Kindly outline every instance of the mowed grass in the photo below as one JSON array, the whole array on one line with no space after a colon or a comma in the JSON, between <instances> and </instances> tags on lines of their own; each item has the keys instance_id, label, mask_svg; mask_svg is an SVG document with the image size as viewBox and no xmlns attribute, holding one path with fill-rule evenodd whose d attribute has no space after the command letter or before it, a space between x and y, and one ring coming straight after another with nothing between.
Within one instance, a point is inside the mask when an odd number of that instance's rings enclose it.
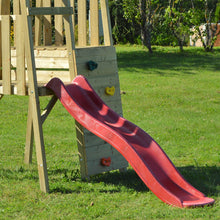
<instances>
[{"instance_id":1,"label":"mowed grass","mask_svg":"<svg viewBox=\"0 0 220 220\"><path fill-rule=\"evenodd\" d=\"M208 54L197 48L187 48L184 53L179 53L178 48L154 47L154 55L149 55L147 50L139 46L116 46L122 95L122 101L124 117L136 124L149 133L161 146L185 178L194 186L208 196L216 200L215 206L192 209L180 209L169 206L160 201L142 182L131 168L126 173L112 172L94 176L88 181L81 181L80 176L74 124L74 120L58 102L43 126L46 150L50 189L50 195L40 192L35 152L33 156L33 164L26 166L23 162L28 104L28 97L10 96L4 96L0 103L0 148L1 152L0 169L0 219L176 219L220 219L220 85L220 47L213 53ZM39 99L43 110L49 100L49 97L44 97Z\"/></svg>"}]
</instances>

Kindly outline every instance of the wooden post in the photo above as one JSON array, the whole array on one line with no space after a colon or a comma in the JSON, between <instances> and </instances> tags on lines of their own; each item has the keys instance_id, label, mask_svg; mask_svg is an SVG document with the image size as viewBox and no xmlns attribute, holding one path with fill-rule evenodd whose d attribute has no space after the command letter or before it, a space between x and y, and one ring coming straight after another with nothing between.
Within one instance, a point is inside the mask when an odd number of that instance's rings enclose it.
<instances>
[{"instance_id":1,"label":"wooden post","mask_svg":"<svg viewBox=\"0 0 220 220\"><path fill-rule=\"evenodd\" d=\"M45 15L44 18L44 22L43 20L44 24L43 23L44 31L44 43L45 47L47 45L51 45L52 43L52 32L51 15ZM51 7L51 0L43 0L43 7Z\"/></svg>"},{"instance_id":2,"label":"wooden post","mask_svg":"<svg viewBox=\"0 0 220 220\"><path fill-rule=\"evenodd\" d=\"M75 43L74 32L73 27L74 29L72 22L72 15L64 15L64 25L66 33L66 44L68 52L69 65L70 81L74 80L73 79L77 74L76 60L75 47ZM66 0L63 0L63 2L66 7L70 7L70 2Z\"/></svg>"},{"instance_id":3,"label":"wooden post","mask_svg":"<svg viewBox=\"0 0 220 220\"><path fill-rule=\"evenodd\" d=\"M78 45L81 46L86 46L87 44L87 22L86 5L86 0L81 0L79 1L78 2Z\"/></svg>"},{"instance_id":4,"label":"wooden post","mask_svg":"<svg viewBox=\"0 0 220 220\"><path fill-rule=\"evenodd\" d=\"M75 0L70 0L70 6L73 7L73 13L72 18L73 30L75 30Z\"/></svg>"},{"instance_id":5,"label":"wooden post","mask_svg":"<svg viewBox=\"0 0 220 220\"><path fill-rule=\"evenodd\" d=\"M42 17L40 14L39 16L35 16L35 46L40 46L41 44L42 27ZM42 7L42 0L36 0L36 7Z\"/></svg>"},{"instance_id":6,"label":"wooden post","mask_svg":"<svg viewBox=\"0 0 220 220\"><path fill-rule=\"evenodd\" d=\"M33 126L33 117L32 102L30 96L29 98L28 115L27 119L27 123L26 138L25 151L24 158L24 162L25 164L29 164L32 163L33 144L34 137Z\"/></svg>"},{"instance_id":7,"label":"wooden post","mask_svg":"<svg viewBox=\"0 0 220 220\"><path fill-rule=\"evenodd\" d=\"M20 15L21 11L20 13L20 5L19 0L13 0L13 14L16 15ZM14 22L14 46L16 46L16 36L17 30L16 29L17 19L15 19Z\"/></svg>"},{"instance_id":8,"label":"wooden post","mask_svg":"<svg viewBox=\"0 0 220 220\"><path fill-rule=\"evenodd\" d=\"M103 26L104 38L104 42L105 46L113 46L112 32L111 27L110 17L108 5L108 0L100 0L101 8L102 20Z\"/></svg>"},{"instance_id":9,"label":"wooden post","mask_svg":"<svg viewBox=\"0 0 220 220\"><path fill-rule=\"evenodd\" d=\"M9 15L10 13L10 1L8 0L0 0L0 15ZM1 71L2 63L2 51L1 44L2 46L1 34L2 36L1 32L2 34L1 27L1 21L0 24L0 81L2 78L2 69Z\"/></svg>"},{"instance_id":10,"label":"wooden post","mask_svg":"<svg viewBox=\"0 0 220 220\"><path fill-rule=\"evenodd\" d=\"M25 61L25 47L24 32L22 15L16 15L16 24L15 28L16 38L15 40L16 44L16 69L17 79L18 83L17 86L18 92L17 90L18 95L26 95L26 80Z\"/></svg>"},{"instance_id":11,"label":"wooden post","mask_svg":"<svg viewBox=\"0 0 220 220\"><path fill-rule=\"evenodd\" d=\"M33 46L32 31L32 22L31 18L27 13L30 6L29 4L29 0L20 0L21 4L21 8L22 14L24 20L25 40L26 38L25 47L25 53L26 57L28 74L29 90L29 110L30 118L32 118L33 129L36 149L38 168L39 177L40 183L40 187L43 192L49 192L49 187L47 171L46 159L44 143L42 125L40 112L40 108L38 92L36 72L36 68L35 63Z\"/></svg>"},{"instance_id":12,"label":"wooden post","mask_svg":"<svg viewBox=\"0 0 220 220\"><path fill-rule=\"evenodd\" d=\"M99 44L99 9L98 0L94 0L90 1L90 40L91 46L98 46Z\"/></svg>"},{"instance_id":13,"label":"wooden post","mask_svg":"<svg viewBox=\"0 0 220 220\"><path fill-rule=\"evenodd\" d=\"M55 45L59 46L63 45L63 16L61 15L55 15ZM63 6L63 2L60 0L55 0L54 2L54 6L56 7L60 7Z\"/></svg>"},{"instance_id":14,"label":"wooden post","mask_svg":"<svg viewBox=\"0 0 220 220\"><path fill-rule=\"evenodd\" d=\"M2 23L1 27L2 33L1 31L2 37L2 54L4 54L4 56L2 56L2 69L3 87L3 93L9 95L11 94L11 57L10 32L10 15L2 15Z\"/></svg>"}]
</instances>

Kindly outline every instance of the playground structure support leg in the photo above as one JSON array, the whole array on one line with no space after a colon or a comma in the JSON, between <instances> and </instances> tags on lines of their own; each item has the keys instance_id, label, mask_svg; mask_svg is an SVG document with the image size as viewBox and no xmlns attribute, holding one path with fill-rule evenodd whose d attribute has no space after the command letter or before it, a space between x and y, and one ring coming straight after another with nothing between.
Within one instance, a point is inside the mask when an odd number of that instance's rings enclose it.
<instances>
[{"instance_id":1,"label":"playground structure support leg","mask_svg":"<svg viewBox=\"0 0 220 220\"><path fill-rule=\"evenodd\" d=\"M26 140L25 148L24 163L26 164L30 164L32 161L33 143L33 135L34 137L33 128L33 122L32 109L32 105L30 97L29 96L29 101L28 114L27 123Z\"/></svg>"},{"instance_id":2,"label":"playground structure support leg","mask_svg":"<svg viewBox=\"0 0 220 220\"><path fill-rule=\"evenodd\" d=\"M28 73L29 93L29 99L28 128L32 128L33 125L33 130L36 150L38 169L40 185L41 190L46 193L49 192L49 187L47 170L45 150L44 144L42 124L41 119L40 110L40 106L37 85L36 69L34 55L33 47L32 30L32 22L31 18L27 13L27 8L30 7L29 0L24 1L20 1L22 14L24 21L24 25L26 36L27 41L25 45L25 50L27 66ZM29 137L28 140L30 144L33 137L32 136L32 129L30 129Z\"/></svg>"}]
</instances>

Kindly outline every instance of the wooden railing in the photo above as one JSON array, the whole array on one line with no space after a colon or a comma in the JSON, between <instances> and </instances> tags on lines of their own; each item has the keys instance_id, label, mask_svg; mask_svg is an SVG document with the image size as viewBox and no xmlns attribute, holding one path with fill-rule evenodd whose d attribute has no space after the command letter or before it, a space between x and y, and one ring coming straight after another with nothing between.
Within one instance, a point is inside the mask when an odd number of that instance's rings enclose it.
<instances>
[{"instance_id":1,"label":"wooden railing","mask_svg":"<svg viewBox=\"0 0 220 220\"><path fill-rule=\"evenodd\" d=\"M10 11L10 1L6 0L0 0L0 94L10 94L27 95L27 84L28 80L26 74L24 45L25 45L23 26L23 22L20 7L19 0L13 0L13 11ZM47 82L49 78L62 75L65 82L68 77L64 76L68 71L68 61L65 48L65 33L62 15L40 15L33 17L33 37L36 51L36 55L40 54L44 51L49 55L44 55L44 62L38 61L36 59L36 65L38 72L38 82ZM112 41L111 30L107 4L109 0L92 0L87 3L87 0L70 0L71 7L73 7L74 11L72 18L75 34L74 45L81 47L112 46ZM68 0L54 0L52 5L50 0L36 0L34 7L63 7ZM54 50L61 47L54 54L59 54L58 57L53 57L52 53L47 51L52 49ZM62 55L61 54L60 50L63 50ZM49 66L48 62L52 62Z\"/></svg>"},{"instance_id":2,"label":"wooden railing","mask_svg":"<svg viewBox=\"0 0 220 220\"><path fill-rule=\"evenodd\" d=\"M103 29L101 25L103 16L106 16L106 14L101 14L101 8L105 6L106 0L92 0L87 3L87 0L54 0L52 5L51 0L36 0L34 7L63 7L65 1L70 1L70 4L73 8L74 13L72 17L73 24L75 31L75 37L76 41L75 44L81 46L97 46L101 44L100 38L103 33ZM45 45L43 46L53 45L60 46L65 44L65 31L63 25L62 15L57 15L53 16L49 15L42 16L35 16L33 23L33 29L35 46ZM13 12L10 14L19 15L20 13L19 0L13 0ZM102 10L103 13L106 13L105 10ZM4 2L4 0L0 0L0 2Z\"/></svg>"}]
</instances>

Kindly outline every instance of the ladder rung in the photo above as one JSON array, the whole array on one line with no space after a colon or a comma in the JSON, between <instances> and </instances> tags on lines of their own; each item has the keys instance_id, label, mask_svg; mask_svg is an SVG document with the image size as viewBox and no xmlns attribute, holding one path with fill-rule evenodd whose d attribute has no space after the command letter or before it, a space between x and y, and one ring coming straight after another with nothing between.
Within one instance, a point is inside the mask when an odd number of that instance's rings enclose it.
<instances>
[{"instance_id":1,"label":"ladder rung","mask_svg":"<svg viewBox=\"0 0 220 220\"><path fill-rule=\"evenodd\" d=\"M29 8L28 13L28 15L33 15L31 16L38 15L72 15L73 13L73 7L53 7L55 8L47 7L31 7L33 8Z\"/></svg>"}]
</instances>

